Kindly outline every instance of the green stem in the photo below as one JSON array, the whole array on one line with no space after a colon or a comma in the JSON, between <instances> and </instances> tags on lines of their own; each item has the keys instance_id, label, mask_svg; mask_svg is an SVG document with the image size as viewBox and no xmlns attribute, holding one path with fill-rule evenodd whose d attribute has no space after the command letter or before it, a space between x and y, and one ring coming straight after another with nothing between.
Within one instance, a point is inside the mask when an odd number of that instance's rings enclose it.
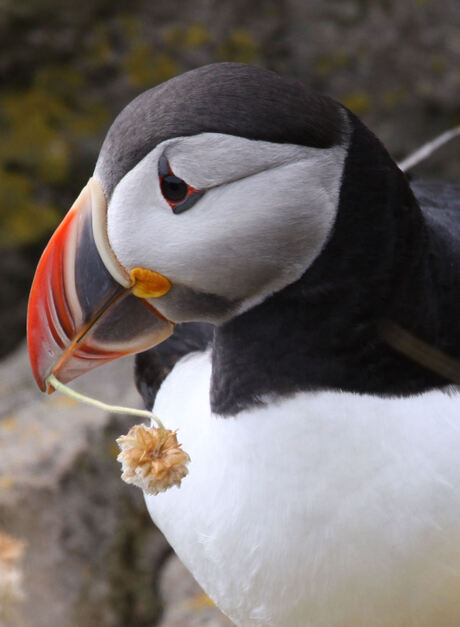
<instances>
[{"instance_id":1,"label":"green stem","mask_svg":"<svg viewBox=\"0 0 460 627\"><path fill-rule=\"evenodd\" d=\"M127 407L111 405L82 394L77 392L59 381L53 374L48 376L47 380L51 386L70 397L87 404L112 413L126 414L148 418L154 421L160 429L165 429L163 424L152 412L145 410L141 410Z\"/></svg>"}]
</instances>

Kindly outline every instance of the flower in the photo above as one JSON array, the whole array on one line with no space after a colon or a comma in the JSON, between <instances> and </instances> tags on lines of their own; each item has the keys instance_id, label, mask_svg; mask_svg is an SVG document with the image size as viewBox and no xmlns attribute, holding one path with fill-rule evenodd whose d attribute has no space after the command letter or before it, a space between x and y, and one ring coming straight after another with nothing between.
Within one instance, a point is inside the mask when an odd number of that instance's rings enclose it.
<instances>
[{"instance_id":1,"label":"flower","mask_svg":"<svg viewBox=\"0 0 460 627\"><path fill-rule=\"evenodd\" d=\"M183 450L177 440L176 432L163 428L147 427L141 424L132 426L127 435L120 436L117 441L121 451L117 458L122 465L122 478L126 483L133 484L141 488L146 493L155 495L166 490L174 485L180 486L182 480L188 473L187 465L190 460L189 455Z\"/></svg>"}]
</instances>

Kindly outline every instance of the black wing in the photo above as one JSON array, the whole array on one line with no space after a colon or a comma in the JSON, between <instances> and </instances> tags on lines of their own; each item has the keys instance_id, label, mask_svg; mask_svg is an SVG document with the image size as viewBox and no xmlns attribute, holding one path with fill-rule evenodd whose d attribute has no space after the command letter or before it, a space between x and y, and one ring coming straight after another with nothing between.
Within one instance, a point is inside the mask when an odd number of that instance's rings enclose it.
<instances>
[{"instance_id":1,"label":"black wing","mask_svg":"<svg viewBox=\"0 0 460 627\"><path fill-rule=\"evenodd\" d=\"M147 351L137 354L135 360L135 383L147 409L151 410L160 385L172 369L177 361L187 354L193 352L206 350L213 338L214 325L203 323L184 323L176 325L174 333L170 338L158 346Z\"/></svg>"},{"instance_id":2,"label":"black wing","mask_svg":"<svg viewBox=\"0 0 460 627\"><path fill-rule=\"evenodd\" d=\"M455 216L458 225L458 217L460 214L460 183L449 183L438 181L415 181L410 184L423 212L431 215L438 212L438 218L445 214Z\"/></svg>"}]
</instances>

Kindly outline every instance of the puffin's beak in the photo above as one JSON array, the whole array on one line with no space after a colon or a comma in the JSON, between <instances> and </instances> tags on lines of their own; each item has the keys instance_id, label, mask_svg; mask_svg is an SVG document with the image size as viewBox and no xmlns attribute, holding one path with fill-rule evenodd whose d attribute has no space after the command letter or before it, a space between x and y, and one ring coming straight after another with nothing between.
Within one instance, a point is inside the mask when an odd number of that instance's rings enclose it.
<instances>
[{"instance_id":1,"label":"puffin's beak","mask_svg":"<svg viewBox=\"0 0 460 627\"><path fill-rule=\"evenodd\" d=\"M164 295L171 286L166 277L142 268L135 268L129 273L120 265L109 244L106 227L107 202L101 184L92 177L52 237L39 262L30 293L27 324L28 346L33 373L41 391L53 392L52 388L46 381L51 372L61 381L65 383L96 367L119 357L146 349L163 341L172 334L174 325L155 310L145 298Z\"/></svg>"}]
</instances>

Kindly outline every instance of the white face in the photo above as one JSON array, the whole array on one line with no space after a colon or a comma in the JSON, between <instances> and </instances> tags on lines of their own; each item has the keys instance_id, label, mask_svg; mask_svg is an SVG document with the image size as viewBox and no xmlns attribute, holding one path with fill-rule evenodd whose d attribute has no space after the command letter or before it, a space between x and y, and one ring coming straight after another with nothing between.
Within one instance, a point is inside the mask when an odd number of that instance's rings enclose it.
<instances>
[{"instance_id":1,"label":"white face","mask_svg":"<svg viewBox=\"0 0 460 627\"><path fill-rule=\"evenodd\" d=\"M299 278L318 256L332 229L337 212L341 179L346 152L345 146L322 149L252 140L222 134L204 133L196 136L176 138L161 143L122 178L114 190L108 209L108 235L111 247L121 264L128 270L140 266L161 273L171 281L173 287L169 293L152 301L158 310L173 321L206 320L217 324L252 306ZM174 174L196 189L206 192L190 209L176 215L162 194L157 165L161 156L166 157Z\"/></svg>"}]
</instances>

